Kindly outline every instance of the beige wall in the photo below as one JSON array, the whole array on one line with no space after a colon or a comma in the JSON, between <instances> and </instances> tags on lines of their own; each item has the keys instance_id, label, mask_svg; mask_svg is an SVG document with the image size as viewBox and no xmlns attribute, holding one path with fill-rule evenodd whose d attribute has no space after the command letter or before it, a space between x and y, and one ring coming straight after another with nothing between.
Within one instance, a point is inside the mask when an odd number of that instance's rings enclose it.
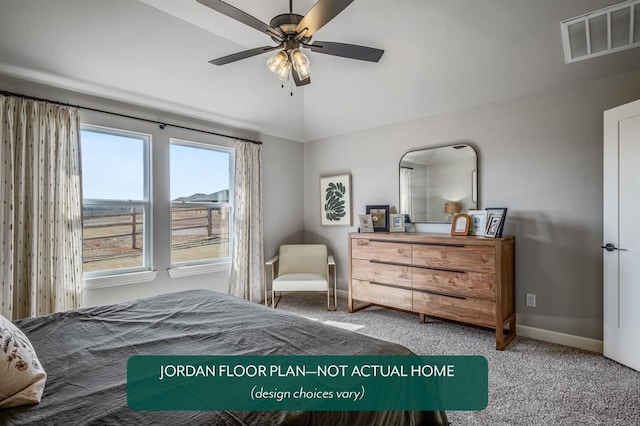
<instances>
[{"instance_id":1,"label":"beige wall","mask_svg":"<svg viewBox=\"0 0 640 426\"><path fill-rule=\"evenodd\" d=\"M364 213L366 204L386 204L398 208L398 163L404 152L418 148L463 142L471 143L478 150L480 207L509 207L504 233L516 235L516 308L519 324L595 339L602 339L602 167L602 118L604 110L640 98L640 71L602 80L588 82L556 90L475 107L466 110L316 141L305 144L305 240L309 242L324 241L336 253L339 272L339 288L347 289L347 233L357 230L357 214ZM320 227L318 178L335 173L352 173L352 183L354 227ZM537 308L525 307L525 293L536 293Z\"/></svg>"},{"instance_id":2,"label":"beige wall","mask_svg":"<svg viewBox=\"0 0 640 426\"><path fill-rule=\"evenodd\" d=\"M263 135L258 135L216 125L211 123L138 107L131 105L52 88L7 77L0 76L0 89L33 96L152 119L210 131L261 140L263 155L264 238L266 256L270 256L282 242L303 242L303 145L299 142ZM81 120L85 123L144 132L152 134L152 153L155 178L153 184L154 233L153 237L154 257L154 269L158 271L155 280L150 282L91 289L84 289L82 305L87 306L120 302L124 300L189 289L206 288L224 292L228 292L229 270L171 279L167 272L170 261L169 253L170 233L166 230L170 225L168 187L169 183L168 170L169 136L200 142L232 146L232 139L209 136L203 133L172 129L171 134L166 130L161 130L157 125L98 113L83 111Z\"/></svg>"},{"instance_id":3,"label":"beige wall","mask_svg":"<svg viewBox=\"0 0 640 426\"><path fill-rule=\"evenodd\" d=\"M516 235L516 302L519 324L596 339L602 339L602 263L601 259L602 229L602 114L604 110L640 98L640 71L450 113L302 144L294 141L222 128L209 123L55 89L0 76L0 89L7 90L157 119L263 140L265 257L270 257L283 242L325 242L336 255L340 289L347 289L347 233L357 229L357 214L363 213L367 204L387 204L398 207L398 162L407 150L461 142L471 143L478 149L480 207L505 206L509 209L504 233ZM170 280L166 272L167 265L155 264L159 274L154 282L85 291L85 305L100 304L191 288L210 288L225 291L228 285L228 272L214 273ZM353 227L320 227L319 177L343 173L352 173ZM525 307L525 293L537 294L537 308ZM161 237L153 244L167 244Z\"/></svg>"}]
</instances>

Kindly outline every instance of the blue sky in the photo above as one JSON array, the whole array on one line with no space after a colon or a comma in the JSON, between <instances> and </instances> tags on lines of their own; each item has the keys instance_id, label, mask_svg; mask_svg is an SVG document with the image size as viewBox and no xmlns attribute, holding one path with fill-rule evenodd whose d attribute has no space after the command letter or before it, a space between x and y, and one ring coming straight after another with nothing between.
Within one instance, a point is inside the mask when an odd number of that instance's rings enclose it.
<instances>
[{"instance_id":1,"label":"blue sky","mask_svg":"<svg viewBox=\"0 0 640 426\"><path fill-rule=\"evenodd\" d=\"M83 197L97 199L143 200L143 140L133 137L112 135L93 131L83 130L81 134L82 150ZM210 193L229 188L229 174L228 153L173 144L170 150L170 199L197 193Z\"/></svg>"}]
</instances>

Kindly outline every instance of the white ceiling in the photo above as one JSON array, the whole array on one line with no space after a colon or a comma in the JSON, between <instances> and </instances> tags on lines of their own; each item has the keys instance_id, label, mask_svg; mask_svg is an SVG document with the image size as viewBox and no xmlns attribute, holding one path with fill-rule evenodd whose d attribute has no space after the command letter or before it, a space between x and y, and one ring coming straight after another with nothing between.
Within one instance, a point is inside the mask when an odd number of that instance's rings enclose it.
<instances>
[{"instance_id":1,"label":"white ceiling","mask_svg":"<svg viewBox=\"0 0 640 426\"><path fill-rule=\"evenodd\" d=\"M208 64L208 60L250 48L274 44L267 36L191 0L0 0L0 74L8 75L197 117L223 124L300 141L313 140L460 109L632 70L640 69L640 48L568 65L564 63L559 21L618 2L613 0L357 0L313 36L315 40L335 41L381 48L386 52L378 64L307 52L312 64L312 84L302 88L282 89L279 82L265 67L269 53L220 67ZM289 12L287 0L227 0L232 5L267 23L274 15ZM294 0L294 12L305 15L315 0Z\"/></svg>"}]
</instances>

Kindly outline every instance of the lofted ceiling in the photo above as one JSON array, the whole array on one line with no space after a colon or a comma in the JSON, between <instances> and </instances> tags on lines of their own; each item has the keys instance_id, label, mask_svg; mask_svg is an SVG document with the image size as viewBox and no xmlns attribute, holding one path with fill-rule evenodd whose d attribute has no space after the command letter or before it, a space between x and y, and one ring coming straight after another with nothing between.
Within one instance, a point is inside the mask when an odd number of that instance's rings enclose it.
<instances>
[{"instance_id":1,"label":"lofted ceiling","mask_svg":"<svg viewBox=\"0 0 640 426\"><path fill-rule=\"evenodd\" d=\"M611 0L356 0L314 35L314 39L365 45L386 50L379 64L352 60L306 51L312 65L312 84L300 88L284 86L265 68L269 53L219 67L209 64L208 60L246 49L273 44L269 37L191 0L0 0L0 74L11 76L209 120L221 124L300 141L308 141L447 112L625 72L640 69L640 48L570 64L564 62L559 21L617 3ZM226 0L230 4L267 23L274 15L288 12L288 0ZM294 0L294 13L305 15L315 0Z\"/></svg>"}]
</instances>

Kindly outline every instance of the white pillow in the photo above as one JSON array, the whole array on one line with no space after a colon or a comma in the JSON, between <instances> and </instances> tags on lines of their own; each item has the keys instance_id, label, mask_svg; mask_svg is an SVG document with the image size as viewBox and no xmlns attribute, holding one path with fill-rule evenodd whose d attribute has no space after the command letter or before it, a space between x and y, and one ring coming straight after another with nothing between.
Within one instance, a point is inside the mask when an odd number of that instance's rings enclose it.
<instances>
[{"instance_id":1,"label":"white pillow","mask_svg":"<svg viewBox=\"0 0 640 426\"><path fill-rule=\"evenodd\" d=\"M22 405L35 404L40 402L46 381L46 374L38 359L31 343L21 330L16 327L11 321L0 315L0 409Z\"/></svg>"}]
</instances>

